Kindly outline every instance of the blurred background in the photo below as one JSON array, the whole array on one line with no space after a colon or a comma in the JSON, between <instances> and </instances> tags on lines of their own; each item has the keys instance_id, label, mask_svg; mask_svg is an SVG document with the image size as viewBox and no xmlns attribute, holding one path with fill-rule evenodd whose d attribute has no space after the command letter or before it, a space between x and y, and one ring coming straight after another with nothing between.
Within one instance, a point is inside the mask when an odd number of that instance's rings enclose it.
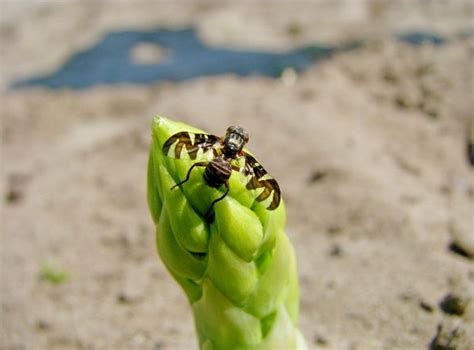
<instances>
[{"instance_id":1,"label":"blurred background","mask_svg":"<svg viewBox=\"0 0 474 350\"><path fill-rule=\"evenodd\" d=\"M182 121L220 136L232 123L245 127L250 135L249 148L280 183L287 208L287 232L295 247L299 266L301 297L300 327L311 349L474 349L474 289L473 169L466 154L470 122L474 119L474 6L472 1L374 1L124 1L0 0L1 175L1 349L143 349L150 350L197 349L191 313L183 293L164 268L155 251L154 230L146 202L145 179L152 116L157 114Z\"/></svg>"}]
</instances>

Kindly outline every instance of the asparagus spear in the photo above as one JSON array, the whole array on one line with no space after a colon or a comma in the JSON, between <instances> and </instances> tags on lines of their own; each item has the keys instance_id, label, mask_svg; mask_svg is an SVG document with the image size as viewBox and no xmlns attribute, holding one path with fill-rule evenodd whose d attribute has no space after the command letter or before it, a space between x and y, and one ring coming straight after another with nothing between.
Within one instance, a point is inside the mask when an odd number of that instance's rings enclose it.
<instances>
[{"instance_id":1,"label":"asparagus spear","mask_svg":"<svg viewBox=\"0 0 474 350\"><path fill-rule=\"evenodd\" d=\"M211 224L203 216L214 199L222 194L221 190L209 187L203 180L202 169L193 171L187 184L171 190L174 185L184 178L194 161L168 157L162 152L163 145L170 136L180 131L203 132L188 125L157 116L152 123L152 141L148 166L148 201L151 215L156 226L156 238L158 253L167 269L184 291L192 307L200 350L236 349L245 350L306 349L305 341L297 328L299 297L297 273L294 251L284 230L286 216L283 200L276 210L266 210L262 204L255 201L256 194L246 189L240 173L234 172L230 179L230 194L214 205L215 217Z\"/></svg>"}]
</instances>

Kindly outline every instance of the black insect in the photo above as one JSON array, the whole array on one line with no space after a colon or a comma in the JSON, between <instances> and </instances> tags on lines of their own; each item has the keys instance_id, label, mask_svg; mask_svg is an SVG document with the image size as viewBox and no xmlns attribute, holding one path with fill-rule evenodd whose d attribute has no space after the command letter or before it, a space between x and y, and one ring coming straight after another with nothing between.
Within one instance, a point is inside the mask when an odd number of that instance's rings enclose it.
<instances>
[{"instance_id":1,"label":"black insect","mask_svg":"<svg viewBox=\"0 0 474 350\"><path fill-rule=\"evenodd\" d=\"M232 126L228 128L224 137L219 137L214 135L201 133L194 133L185 131L177 133L170 137L163 145L163 151L165 155L181 159L183 147L191 160L195 160L199 156L204 157L208 152L212 152L211 156L212 160L205 160L196 162L190 167L184 180L176 184L172 189L182 185L189 180L192 170L196 167L206 167L203 176L204 180L209 187L218 188L224 185L226 189L223 195L213 201L205 216L209 221L213 222L213 206L227 195L229 191L229 179L233 171L237 171L242 173L246 176L250 176L246 188L252 191L263 187L263 191L256 198L257 201L264 201L274 193L270 203L267 207L268 210L274 210L279 206L281 195L279 186L275 179L269 175L253 156L242 149L249 140L248 134L242 127ZM175 143L174 154L170 154L171 148ZM244 162L241 161L243 157Z\"/></svg>"}]
</instances>

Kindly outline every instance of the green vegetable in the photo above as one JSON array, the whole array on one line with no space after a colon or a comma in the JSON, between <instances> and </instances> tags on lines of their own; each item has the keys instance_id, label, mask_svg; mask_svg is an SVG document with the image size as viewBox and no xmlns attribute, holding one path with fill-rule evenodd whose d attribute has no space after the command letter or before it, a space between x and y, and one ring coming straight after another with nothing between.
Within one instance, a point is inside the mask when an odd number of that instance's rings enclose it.
<instances>
[{"instance_id":1,"label":"green vegetable","mask_svg":"<svg viewBox=\"0 0 474 350\"><path fill-rule=\"evenodd\" d=\"M284 231L286 216L283 200L276 210L269 211L259 202L255 201L257 194L246 189L246 183L241 174L234 172L230 178L230 194L215 205L215 220L210 224L203 218L212 201L223 194L223 189L215 189L206 185L202 176L204 168L198 168L193 171L189 181L178 188L170 189L178 182L184 179L193 161L168 157L163 154L162 146L169 137L179 131L203 132L188 125L156 116L153 120L152 129L153 142L151 146L148 168L148 201L151 214L155 224L158 253L170 273L180 285L186 294L192 307L201 350L232 349L247 350L306 349L305 341L297 328L299 296L297 273L294 250Z\"/></svg>"}]
</instances>

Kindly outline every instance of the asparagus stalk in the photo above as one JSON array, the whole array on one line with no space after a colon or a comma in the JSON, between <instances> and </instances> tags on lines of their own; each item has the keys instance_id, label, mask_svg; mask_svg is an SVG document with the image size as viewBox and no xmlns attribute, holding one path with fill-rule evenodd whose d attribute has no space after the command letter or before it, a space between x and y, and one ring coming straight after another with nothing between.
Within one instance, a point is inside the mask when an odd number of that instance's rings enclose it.
<instances>
[{"instance_id":1,"label":"asparagus stalk","mask_svg":"<svg viewBox=\"0 0 474 350\"><path fill-rule=\"evenodd\" d=\"M163 154L162 146L169 137L179 131L203 132L188 125L157 116L152 123L152 141L148 166L148 201L151 215L156 226L156 239L158 253L167 269L184 291L192 307L200 350L236 349L245 350L306 349L305 341L297 328L299 305L299 291L294 250L284 230L286 215L283 200L276 210L269 211L255 199L256 195L245 188L245 182L236 171L230 178L230 194L215 205L215 220L210 225L203 217L213 200L221 195L220 191L206 185L202 177L202 169L193 171L189 181L179 188L170 188L184 178L193 161L168 157Z\"/></svg>"}]
</instances>

